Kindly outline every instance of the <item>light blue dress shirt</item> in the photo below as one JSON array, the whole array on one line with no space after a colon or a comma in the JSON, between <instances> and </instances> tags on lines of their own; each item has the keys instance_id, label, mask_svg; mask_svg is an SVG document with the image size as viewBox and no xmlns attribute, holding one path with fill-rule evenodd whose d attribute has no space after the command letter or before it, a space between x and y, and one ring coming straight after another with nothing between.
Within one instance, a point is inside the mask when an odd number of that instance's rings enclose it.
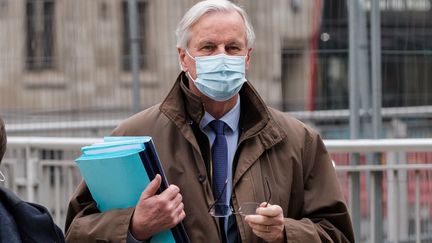
<instances>
[{"instance_id":1,"label":"light blue dress shirt","mask_svg":"<svg viewBox=\"0 0 432 243\"><path fill-rule=\"evenodd\" d=\"M239 135L240 106L240 96L238 95L237 101L234 107L227 113L222 117L218 120L224 121L227 125L225 128L225 136L227 141L228 151L228 174L227 176L228 180L226 190L227 202L230 202L231 197L232 193L233 169L233 162L238 143ZM206 134L209 140L211 147L215 140L216 135L212 128L208 125L212 121L216 119L206 111L200 123L200 127L202 131ZM225 229L229 228L228 227L228 220L225 220Z\"/></svg>"},{"instance_id":2,"label":"light blue dress shirt","mask_svg":"<svg viewBox=\"0 0 432 243\"><path fill-rule=\"evenodd\" d=\"M228 174L227 176L228 180L226 189L227 191L227 202L230 202L232 191L232 173L233 161L234 157L237 147L239 135L239 130L240 108L240 97L238 96L237 102L233 108L227 113L222 117L218 120L224 121L227 125L225 128L225 136L227 141L228 151ZM208 125L212 121L216 119L206 111L200 123L200 127L202 131L204 131L208 138L211 146L213 145L216 135L212 128Z\"/></svg>"}]
</instances>

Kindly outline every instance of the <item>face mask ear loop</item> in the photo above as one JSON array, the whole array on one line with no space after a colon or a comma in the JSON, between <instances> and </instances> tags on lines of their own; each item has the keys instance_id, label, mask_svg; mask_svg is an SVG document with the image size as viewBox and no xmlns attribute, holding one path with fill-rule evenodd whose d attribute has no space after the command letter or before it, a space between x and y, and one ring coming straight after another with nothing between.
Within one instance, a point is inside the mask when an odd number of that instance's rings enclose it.
<instances>
[{"instance_id":1,"label":"face mask ear loop","mask_svg":"<svg viewBox=\"0 0 432 243\"><path fill-rule=\"evenodd\" d=\"M195 82L195 79L193 79L188 70L187 72L185 72L188 77L194 82Z\"/></svg>"},{"instance_id":2,"label":"face mask ear loop","mask_svg":"<svg viewBox=\"0 0 432 243\"><path fill-rule=\"evenodd\" d=\"M193 57L192 56L189 52L188 49L185 49L186 54L192 59L195 61L195 58Z\"/></svg>"},{"instance_id":3,"label":"face mask ear loop","mask_svg":"<svg viewBox=\"0 0 432 243\"><path fill-rule=\"evenodd\" d=\"M195 61L195 58L191 56L191 55L188 50L189 49L185 49L186 54L192 59ZM195 82L195 79L193 79L188 70L187 72L185 72L190 79L194 82Z\"/></svg>"},{"instance_id":4,"label":"face mask ear loop","mask_svg":"<svg viewBox=\"0 0 432 243\"><path fill-rule=\"evenodd\" d=\"M4 182L5 181L5 177L3 173L0 171L0 182Z\"/></svg>"},{"instance_id":5,"label":"face mask ear loop","mask_svg":"<svg viewBox=\"0 0 432 243\"><path fill-rule=\"evenodd\" d=\"M183 67L180 60L179 61L179 66L182 72L183 71L184 71Z\"/></svg>"},{"instance_id":6,"label":"face mask ear loop","mask_svg":"<svg viewBox=\"0 0 432 243\"><path fill-rule=\"evenodd\" d=\"M188 53L188 49L185 49L186 54L195 61L195 58L191 56L189 52ZM183 69L183 64L182 66L180 59L179 61L179 65L181 70L187 72L185 73L189 73ZM188 75L189 77L191 76L189 75Z\"/></svg>"}]
</instances>

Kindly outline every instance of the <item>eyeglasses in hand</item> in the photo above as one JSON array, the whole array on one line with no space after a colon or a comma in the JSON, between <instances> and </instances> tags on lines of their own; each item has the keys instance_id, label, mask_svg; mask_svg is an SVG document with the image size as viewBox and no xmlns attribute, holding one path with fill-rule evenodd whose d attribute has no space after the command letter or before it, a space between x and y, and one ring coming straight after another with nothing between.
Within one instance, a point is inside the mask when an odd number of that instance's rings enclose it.
<instances>
[{"instance_id":1,"label":"eyeglasses in hand","mask_svg":"<svg viewBox=\"0 0 432 243\"><path fill-rule=\"evenodd\" d=\"M235 212L231 205L224 204L222 203L218 203L220 200L226 189L227 184L228 180L226 180L223 189L221 193L216 200L210 207L208 211L211 216L216 217L228 217L233 214L239 214L243 216L249 215L256 214L256 209L260 207L260 203L254 202L245 202L241 204L237 211L238 212ZM269 184L267 177L265 179L267 187L269 193L269 197L266 200L265 208L268 204L271 199L271 192Z\"/></svg>"}]
</instances>

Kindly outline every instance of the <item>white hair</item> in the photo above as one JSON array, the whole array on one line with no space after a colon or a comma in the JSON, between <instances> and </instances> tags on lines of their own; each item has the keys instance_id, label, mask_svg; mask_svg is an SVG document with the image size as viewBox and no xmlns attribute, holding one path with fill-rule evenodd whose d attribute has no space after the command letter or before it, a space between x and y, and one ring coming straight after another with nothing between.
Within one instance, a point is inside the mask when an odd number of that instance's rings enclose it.
<instances>
[{"instance_id":1,"label":"white hair","mask_svg":"<svg viewBox=\"0 0 432 243\"><path fill-rule=\"evenodd\" d=\"M246 41L247 47L251 47L253 45L255 38L255 34L252 26L245 11L240 7L233 3L227 0L206 0L200 2L196 4L186 12L182 19L178 24L176 31L177 41L177 47L181 48L186 49L191 37L190 34L190 28L204 15L208 13L215 12L228 12L235 11L240 14L244 21L246 32Z\"/></svg>"}]
</instances>

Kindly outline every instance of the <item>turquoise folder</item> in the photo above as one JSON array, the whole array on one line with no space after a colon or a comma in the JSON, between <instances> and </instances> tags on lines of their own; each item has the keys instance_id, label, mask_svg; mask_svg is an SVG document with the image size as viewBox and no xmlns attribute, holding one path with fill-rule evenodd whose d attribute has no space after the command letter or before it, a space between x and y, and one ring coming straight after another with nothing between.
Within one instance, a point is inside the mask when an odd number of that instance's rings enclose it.
<instances>
[{"instance_id":1,"label":"turquoise folder","mask_svg":"<svg viewBox=\"0 0 432 243\"><path fill-rule=\"evenodd\" d=\"M142 192L151 180L159 173L162 177L163 181L159 192L163 191L168 185L167 181L153 145L151 137L105 137L103 143L94 144L82 148L82 155L76 161L89 190L97 204L98 209L102 212L114 209L132 207L136 205ZM183 225L180 224L174 228L155 235L151 238L150 243L189 242Z\"/></svg>"}]
</instances>

